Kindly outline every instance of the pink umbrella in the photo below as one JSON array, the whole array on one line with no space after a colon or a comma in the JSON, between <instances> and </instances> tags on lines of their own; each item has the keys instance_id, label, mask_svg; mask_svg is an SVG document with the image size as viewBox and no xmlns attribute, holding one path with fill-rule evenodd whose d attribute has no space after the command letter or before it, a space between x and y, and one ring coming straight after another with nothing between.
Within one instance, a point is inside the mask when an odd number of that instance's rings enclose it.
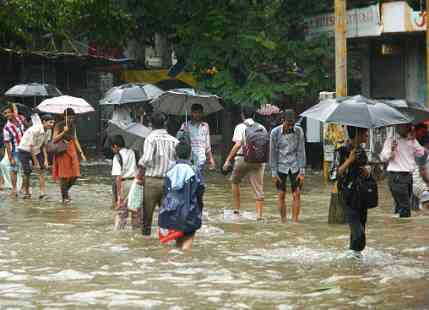
<instances>
[{"instance_id":1,"label":"pink umbrella","mask_svg":"<svg viewBox=\"0 0 429 310\"><path fill-rule=\"evenodd\" d=\"M66 95L55 97L42 101L37 107L37 109L42 112L57 114L63 114L65 110L69 108L73 109L76 114L83 114L93 112L95 111L93 107L86 101L82 98L74 97Z\"/></svg>"},{"instance_id":2,"label":"pink umbrella","mask_svg":"<svg viewBox=\"0 0 429 310\"><path fill-rule=\"evenodd\" d=\"M257 110L257 113L266 116L271 116L269 115L280 113L280 108L274 105L268 104L264 104L266 105L260 106L262 107Z\"/></svg>"}]
</instances>

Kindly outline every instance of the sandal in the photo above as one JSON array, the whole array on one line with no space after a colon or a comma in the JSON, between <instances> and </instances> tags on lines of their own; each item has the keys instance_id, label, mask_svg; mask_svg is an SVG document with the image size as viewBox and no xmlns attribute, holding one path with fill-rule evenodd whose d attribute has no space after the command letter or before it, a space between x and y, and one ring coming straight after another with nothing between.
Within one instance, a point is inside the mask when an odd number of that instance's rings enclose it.
<instances>
[{"instance_id":1,"label":"sandal","mask_svg":"<svg viewBox=\"0 0 429 310\"><path fill-rule=\"evenodd\" d=\"M31 199L31 194L25 194L23 197L24 200L28 200Z\"/></svg>"}]
</instances>

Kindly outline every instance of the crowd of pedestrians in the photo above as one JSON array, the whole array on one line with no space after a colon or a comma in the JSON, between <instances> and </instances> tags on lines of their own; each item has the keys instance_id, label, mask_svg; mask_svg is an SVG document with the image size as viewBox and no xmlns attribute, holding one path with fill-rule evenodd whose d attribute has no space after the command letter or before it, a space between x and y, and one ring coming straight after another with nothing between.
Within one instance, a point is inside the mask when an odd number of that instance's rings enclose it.
<instances>
[{"instance_id":1,"label":"crowd of pedestrians","mask_svg":"<svg viewBox=\"0 0 429 310\"><path fill-rule=\"evenodd\" d=\"M158 206L158 234L162 244L174 240L179 248L186 249L191 248L195 233L202 225L203 196L205 191L204 168L215 169L216 165L211 148L209 125L202 121L204 110L201 104L193 104L191 114L191 120L182 124L176 136L170 135L166 129L166 116L158 111L151 114L152 131L145 140L143 153L139 159L133 150L126 148L124 139L120 134L109 138L113 157L112 161L114 224L116 230L123 229L130 216L132 228L141 228L142 234L147 238L151 237L154 212ZM264 177L266 166L270 169L273 183L277 190L277 202L281 223L287 223L286 191L290 188L292 198L290 219L298 223L301 210L301 190L304 182L306 162L304 130L296 122L295 111L289 109L282 112L282 122L268 133L264 126L255 121L256 109L252 106L243 106L241 114L242 122L235 127L232 141L233 145L221 168L226 173L231 172L232 205L235 214L240 215L241 195L240 185L247 176L254 195L257 221L263 220L264 200ZM34 167L38 171L40 188L39 199L45 198L45 174L50 161L52 162L52 177L58 182L63 204L71 201L70 190L80 175L80 162L86 159L76 134L76 115L72 109L66 109L60 118L47 114L42 115L39 123L30 126L11 103L1 112L8 121L3 129L4 157L1 163L2 181L8 180L14 198L21 191L24 199L31 199L30 176ZM366 241L365 230L368 208L378 205L377 186L371 175L364 146L368 141L368 130L363 128L347 127L349 141L337 151L336 161L338 187L350 229L350 249L360 253L365 247ZM400 125L397 130L399 135L386 140L380 157L386 164L389 185L395 204L394 212L400 217L410 217L412 197L423 204L429 201L428 153L425 148L429 146L429 136L419 131L418 137L423 146L416 139L417 131L413 132L411 125ZM18 179L22 174L23 180L21 188Z\"/></svg>"}]
</instances>

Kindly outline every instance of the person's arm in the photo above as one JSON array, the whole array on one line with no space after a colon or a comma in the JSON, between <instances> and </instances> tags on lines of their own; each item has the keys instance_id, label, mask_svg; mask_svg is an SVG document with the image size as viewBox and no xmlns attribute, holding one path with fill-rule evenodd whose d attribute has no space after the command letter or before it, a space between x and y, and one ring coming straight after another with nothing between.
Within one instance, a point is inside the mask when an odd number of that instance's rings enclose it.
<instances>
[{"instance_id":1,"label":"person's arm","mask_svg":"<svg viewBox=\"0 0 429 310\"><path fill-rule=\"evenodd\" d=\"M53 134L53 143L57 143L62 140L69 130L70 129L66 126L64 126L64 128L61 132L59 126L55 126Z\"/></svg>"},{"instance_id":2,"label":"person's arm","mask_svg":"<svg viewBox=\"0 0 429 310\"><path fill-rule=\"evenodd\" d=\"M7 155L9 159L11 166L15 166L16 164L16 162L13 156L12 151L12 145L11 141L12 137L10 135L8 130L4 129L3 132L4 142L6 150Z\"/></svg>"},{"instance_id":3,"label":"person's arm","mask_svg":"<svg viewBox=\"0 0 429 310\"><path fill-rule=\"evenodd\" d=\"M356 148L355 148L353 149L352 149L347 159L343 162L338 169L338 173L341 175L344 175L345 172L348 167L355 161L356 157Z\"/></svg>"},{"instance_id":4,"label":"person's arm","mask_svg":"<svg viewBox=\"0 0 429 310\"><path fill-rule=\"evenodd\" d=\"M225 161L225 163L230 163L234 158L236 155L241 146L241 142L235 142L234 146L231 148L230 152L227 157Z\"/></svg>"},{"instance_id":5,"label":"person's arm","mask_svg":"<svg viewBox=\"0 0 429 310\"><path fill-rule=\"evenodd\" d=\"M82 160L85 161L87 161L87 159L83 151L78 138L76 133L75 131L74 139L76 146L77 149L80 155Z\"/></svg>"},{"instance_id":6,"label":"person's arm","mask_svg":"<svg viewBox=\"0 0 429 310\"><path fill-rule=\"evenodd\" d=\"M207 130L205 134L205 141L206 149L205 147L206 156L208 161L209 169L215 169L216 164L212 153L210 135L210 131L209 126L206 122L205 126L206 125Z\"/></svg>"},{"instance_id":7,"label":"person's arm","mask_svg":"<svg viewBox=\"0 0 429 310\"><path fill-rule=\"evenodd\" d=\"M116 175L115 180L117 191L116 190L117 194L116 200L117 202L116 208L119 209L124 200L123 193L123 183L122 178L121 176L117 176Z\"/></svg>"},{"instance_id":8,"label":"person's arm","mask_svg":"<svg viewBox=\"0 0 429 310\"><path fill-rule=\"evenodd\" d=\"M244 134L240 126L242 125L239 125L235 128L232 141L234 142L234 144L229 153L224 163L223 168L224 171L227 171L231 163L231 162L235 157L237 153L241 147L244 143Z\"/></svg>"},{"instance_id":9,"label":"person's arm","mask_svg":"<svg viewBox=\"0 0 429 310\"><path fill-rule=\"evenodd\" d=\"M42 148L42 150L44 157L44 168L47 169L49 167L48 154L46 147L46 143Z\"/></svg>"},{"instance_id":10,"label":"person's arm","mask_svg":"<svg viewBox=\"0 0 429 310\"><path fill-rule=\"evenodd\" d=\"M23 134L29 136L29 143L30 153L34 164L37 168L39 167L39 163L37 159L35 154L36 150L34 147L34 142L35 136L39 134L35 128L36 127L31 127Z\"/></svg>"},{"instance_id":11,"label":"person's arm","mask_svg":"<svg viewBox=\"0 0 429 310\"><path fill-rule=\"evenodd\" d=\"M152 141L149 137L145 139L144 144L144 152L138 163L138 165L142 167L142 168L146 168L153 159L153 154L154 148L152 142Z\"/></svg>"},{"instance_id":12,"label":"person's arm","mask_svg":"<svg viewBox=\"0 0 429 310\"><path fill-rule=\"evenodd\" d=\"M422 156L424 155L426 151L425 150L415 138L414 140L414 149L415 147L414 155L417 156Z\"/></svg>"},{"instance_id":13,"label":"person's arm","mask_svg":"<svg viewBox=\"0 0 429 310\"><path fill-rule=\"evenodd\" d=\"M273 181L277 181L278 177L278 173L277 169L278 165L278 146L277 133L277 129L273 129L270 135L270 162L269 160L272 175Z\"/></svg>"},{"instance_id":14,"label":"person's arm","mask_svg":"<svg viewBox=\"0 0 429 310\"><path fill-rule=\"evenodd\" d=\"M396 147L396 146L395 142L394 144L392 138L388 138L385 142L383 146L382 152L380 153L380 157L381 161L385 162L389 162L389 161L394 159Z\"/></svg>"},{"instance_id":15,"label":"person's arm","mask_svg":"<svg viewBox=\"0 0 429 310\"><path fill-rule=\"evenodd\" d=\"M306 161L305 142L305 137L303 131L301 127L297 127L298 137L297 157L298 161L299 173L302 178L305 174Z\"/></svg>"},{"instance_id":16,"label":"person's arm","mask_svg":"<svg viewBox=\"0 0 429 310\"><path fill-rule=\"evenodd\" d=\"M12 150L12 146L11 142L5 142L6 148L6 152L8 156L9 160L11 166L15 166L16 164L15 158L13 157Z\"/></svg>"}]
</instances>

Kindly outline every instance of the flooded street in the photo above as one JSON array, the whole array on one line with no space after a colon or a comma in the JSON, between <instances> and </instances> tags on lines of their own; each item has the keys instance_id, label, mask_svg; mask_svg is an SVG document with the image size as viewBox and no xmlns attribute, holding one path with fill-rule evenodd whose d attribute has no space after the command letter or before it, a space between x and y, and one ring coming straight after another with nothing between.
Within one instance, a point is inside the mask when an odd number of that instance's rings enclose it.
<instances>
[{"instance_id":1,"label":"flooded street","mask_svg":"<svg viewBox=\"0 0 429 310\"><path fill-rule=\"evenodd\" d=\"M208 174L204 226L197 234L192 253L183 253L171 247L161 246L153 233L153 240L144 240L139 231L113 232L110 186L110 167L91 166L84 169L85 175L71 191L73 202L69 207L59 204L60 194L55 184L48 183L48 201L15 201L0 191L0 309L143 309L352 309L365 308L388 309L429 309L429 215L416 214L410 219L398 219L392 217L390 196L382 182L381 207L369 211L367 247L361 260L352 259L347 254L349 231L346 225L327 225L330 186L324 186L320 175L307 176L304 188L301 224L280 224L274 188L266 178L265 223L255 223L254 202L248 186L242 187L243 213L239 219L231 215L230 188L228 180L219 174ZM96 171L104 175L95 178ZM288 194L288 207L291 198Z\"/></svg>"}]
</instances>

